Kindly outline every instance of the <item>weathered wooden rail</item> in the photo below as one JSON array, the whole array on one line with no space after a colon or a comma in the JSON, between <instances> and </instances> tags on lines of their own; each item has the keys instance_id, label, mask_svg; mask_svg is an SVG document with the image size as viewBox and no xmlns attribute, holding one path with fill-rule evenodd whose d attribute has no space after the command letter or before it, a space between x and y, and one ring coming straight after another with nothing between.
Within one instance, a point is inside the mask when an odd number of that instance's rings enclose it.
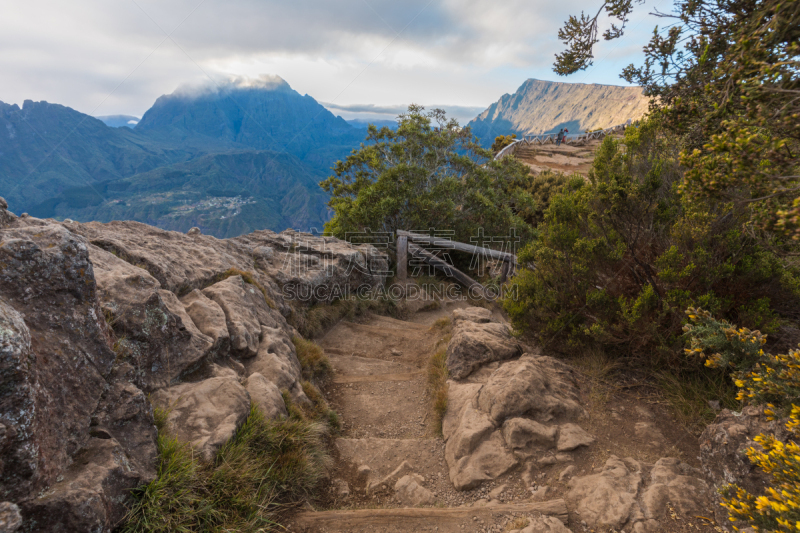
<instances>
[{"instance_id":1,"label":"weathered wooden rail","mask_svg":"<svg viewBox=\"0 0 800 533\"><path fill-rule=\"evenodd\" d=\"M517 259L514 254L454 241L446 238L424 235L401 230L397 230L397 277L401 280L406 280L408 276L408 268L409 254L447 276L453 278L472 291L478 290L481 295L485 293L484 286L447 262L424 249L416 243L421 243L434 246L439 250L451 250L474 254L498 260L503 262L500 283L504 283L513 272L517 264Z\"/></svg>"},{"instance_id":2,"label":"weathered wooden rail","mask_svg":"<svg viewBox=\"0 0 800 533\"><path fill-rule=\"evenodd\" d=\"M557 133L549 133L547 134L525 135L521 138L516 140L496 154L494 159L498 160L508 155L515 153L518 148L525 146L530 146L550 144L556 144L557 140ZM574 136L567 136L562 140L562 144L579 145L594 139L601 139L608 135L623 132L626 126L631 125L631 120L623 124L597 131L584 133Z\"/></svg>"}]
</instances>

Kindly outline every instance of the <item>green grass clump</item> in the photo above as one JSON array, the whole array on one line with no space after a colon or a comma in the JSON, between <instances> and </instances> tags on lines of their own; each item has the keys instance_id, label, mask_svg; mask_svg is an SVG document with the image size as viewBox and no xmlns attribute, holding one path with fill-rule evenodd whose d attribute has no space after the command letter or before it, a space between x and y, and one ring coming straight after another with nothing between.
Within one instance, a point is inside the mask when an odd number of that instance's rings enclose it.
<instances>
[{"instance_id":1,"label":"green grass clump","mask_svg":"<svg viewBox=\"0 0 800 533\"><path fill-rule=\"evenodd\" d=\"M321 381L329 377L332 371L332 367L329 359L325 354L323 348L314 342L295 336L292 340L296 349L297 356L301 366L303 378L315 382Z\"/></svg>"},{"instance_id":2,"label":"green grass clump","mask_svg":"<svg viewBox=\"0 0 800 533\"><path fill-rule=\"evenodd\" d=\"M442 421L447 409L447 394L448 390L447 381L449 377L449 373L446 364L446 348L442 348L433 355L429 361L428 366L428 382L431 394L432 402L432 407L435 415L434 420L437 432L441 433L442 427Z\"/></svg>"},{"instance_id":3,"label":"green grass clump","mask_svg":"<svg viewBox=\"0 0 800 533\"><path fill-rule=\"evenodd\" d=\"M212 532L257 532L282 530L278 520L288 504L312 493L322 477L329 462L323 443L325 425L295 418L268 420L253 404L248 419L231 440L219 450L213 463L205 464L193 452L190 446L169 435L165 428L166 411L156 409L156 422L159 429L158 446L160 459L156 479L133 492L135 502L120 529L124 533L174 532L181 533Z\"/></svg>"}]
</instances>

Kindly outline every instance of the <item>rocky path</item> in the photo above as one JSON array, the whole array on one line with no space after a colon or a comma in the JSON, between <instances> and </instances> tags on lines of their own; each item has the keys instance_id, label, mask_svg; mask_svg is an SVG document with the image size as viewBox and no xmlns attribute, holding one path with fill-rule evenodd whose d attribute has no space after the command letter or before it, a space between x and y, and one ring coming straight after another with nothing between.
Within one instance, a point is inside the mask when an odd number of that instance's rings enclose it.
<instances>
[{"instance_id":1,"label":"rocky path","mask_svg":"<svg viewBox=\"0 0 800 533\"><path fill-rule=\"evenodd\" d=\"M336 464L333 472L328 509L301 513L291 529L312 532L422 532L505 531L515 518L533 513L567 519L564 500L543 502L517 501L510 493L507 501L488 506L487 490L456 491L449 479L444 442L435 427L427 388L426 365L442 336L441 330L432 326L436 320L450 315L453 303L435 311L416 313L409 322L379 316L362 325L343 321L319 341L330 358L335 371L327 391L331 406L341 415L342 431L335 444Z\"/></svg>"},{"instance_id":2,"label":"rocky path","mask_svg":"<svg viewBox=\"0 0 800 533\"><path fill-rule=\"evenodd\" d=\"M407 321L375 316L364 323L341 322L319 341L331 360L335 372L326 392L333 408L341 415L342 429L334 444L334 464L328 493L312 507L296 514L289 530L311 533L386 532L576 533L581 532L654 533L658 532L715 531L708 518L713 515L706 485L693 463L697 442L636 398L617 394L599 410L593 404L591 387L574 368L516 343L498 313L451 303L436 310L416 313ZM445 345L449 352L448 411L440 435L432 412L426 369L430 356ZM437 327L445 316L450 322L446 328Z\"/></svg>"}]
</instances>

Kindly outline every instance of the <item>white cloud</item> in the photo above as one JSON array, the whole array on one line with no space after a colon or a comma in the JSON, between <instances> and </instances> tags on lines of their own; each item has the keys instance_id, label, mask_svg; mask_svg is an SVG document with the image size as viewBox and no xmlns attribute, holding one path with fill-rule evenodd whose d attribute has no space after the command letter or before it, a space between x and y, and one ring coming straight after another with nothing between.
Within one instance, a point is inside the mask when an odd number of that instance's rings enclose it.
<instances>
[{"instance_id":1,"label":"white cloud","mask_svg":"<svg viewBox=\"0 0 800 533\"><path fill-rule=\"evenodd\" d=\"M185 84L196 85L216 76L257 76L264 73L280 75L298 91L337 105L368 103L391 106L399 102L444 102L455 106L486 107L503 93L512 92L527 78L556 79L551 69L554 54L562 49L555 32L568 15L595 8L577 0L507 0L501 3L487 0L343 0L339 1L297 0L290 2L271 0L121 0L117 3L100 0L28 0L5 5L0 23L0 70L3 74L0 101L21 103L24 99L45 100L65 104L87 113L140 115L160 96ZM641 6L632 18L633 34L621 43L599 43L596 67L565 80L622 84L617 75L623 66L637 59L655 20L645 14L652 6Z\"/></svg>"}]
</instances>

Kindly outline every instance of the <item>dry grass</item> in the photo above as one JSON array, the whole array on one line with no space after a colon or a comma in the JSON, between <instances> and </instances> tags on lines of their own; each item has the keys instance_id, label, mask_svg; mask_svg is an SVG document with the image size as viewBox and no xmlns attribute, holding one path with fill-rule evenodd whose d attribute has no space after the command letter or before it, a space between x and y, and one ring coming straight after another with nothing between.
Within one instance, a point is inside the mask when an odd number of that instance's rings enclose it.
<instances>
[{"instance_id":1,"label":"dry grass","mask_svg":"<svg viewBox=\"0 0 800 533\"><path fill-rule=\"evenodd\" d=\"M526 527L530 524L530 519L523 517L517 517L509 522L505 527L505 531L508 532L522 529Z\"/></svg>"},{"instance_id":2,"label":"dry grass","mask_svg":"<svg viewBox=\"0 0 800 533\"><path fill-rule=\"evenodd\" d=\"M438 330L445 331L450 329L451 325L451 321L450 317L442 317L434 322L429 331L434 331Z\"/></svg>"},{"instance_id":3,"label":"dry grass","mask_svg":"<svg viewBox=\"0 0 800 533\"><path fill-rule=\"evenodd\" d=\"M714 420L717 412L709 406L709 400L720 401L721 407L736 410L740 408L735 398L736 394L736 389L730 378L721 373L716 375L700 372L687 375L677 376L668 372L661 372L654 377L659 391L666 401L674 417L688 430L699 435L703 428Z\"/></svg>"},{"instance_id":4,"label":"dry grass","mask_svg":"<svg viewBox=\"0 0 800 533\"><path fill-rule=\"evenodd\" d=\"M621 366L619 359L613 359L601 350L591 348L585 350L570 361L587 380L589 388L589 401L591 410L598 410L603 409L617 390L615 377Z\"/></svg>"},{"instance_id":5,"label":"dry grass","mask_svg":"<svg viewBox=\"0 0 800 533\"><path fill-rule=\"evenodd\" d=\"M304 379L314 382L319 382L323 381L329 377L332 371L332 367L329 359L325 354L323 348L314 342L295 336L292 340L295 347L298 359L301 365L302 374Z\"/></svg>"},{"instance_id":6,"label":"dry grass","mask_svg":"<svg viewBox=\"0 0 800 533\"><path fill-rule=\"evenodd\" d=\"M293 309L288 321L299 331L304 338L310 339L317 338L323 334L342 319L353 319L364 316L370 312L399 318L403 316L404 310L398 303L392 300L377 300L353 298L336 300L331 303L322 303L306 308L299 307Z\"/></svg>"},{"instance_id":7,"label":"dry grass","mask_svg":"<svg viewBox=\"0 0 800 533\"><path fill-rule=\"evenodd\" d=\"M273 309L276 309L276 305L269 296L267 291L255 278L252 273L240 270L235 268L232 268L224 272L215 276L211 284L219 282L234 276L241 276L244 282L254 286L255 287L260 290L268 306Z\"/></svg>"},{"instance_id":8,"label":"dry grass","mask_svg":"<svg viewBox=\"0 0 800 533\"><path fill-rule=\"evenodd\" d=\"M427 370L429 387L434 415L434 422L437 433L441 433L442 429L442 422L447 409L447 396L448 388L447 381L449 377L449 373L446 364L446 349L442 348L435 353L429 361Z\"/></svg>"},{"instance_id":9,"label":"dry grass","mask_svg":"<svg viewBox=\"0 0 800 533\"><path fill-rule=\"evenodd\" d=\"M203 464L189 446L168 435L165 428L166 411L156 410L156 421L159 428L158 443L160 457L156 480L132 492L135 501L119 531L125 533L167 532L190 533L213 531L263 532L284 530L278 523L287 506L313 493L330 463L323 444L325 430L323 425L294 418L277 420L266 419L256 406L252 404L249 417L233 438L219 450L214 462Z\"/></svg>"}]
</instances>

